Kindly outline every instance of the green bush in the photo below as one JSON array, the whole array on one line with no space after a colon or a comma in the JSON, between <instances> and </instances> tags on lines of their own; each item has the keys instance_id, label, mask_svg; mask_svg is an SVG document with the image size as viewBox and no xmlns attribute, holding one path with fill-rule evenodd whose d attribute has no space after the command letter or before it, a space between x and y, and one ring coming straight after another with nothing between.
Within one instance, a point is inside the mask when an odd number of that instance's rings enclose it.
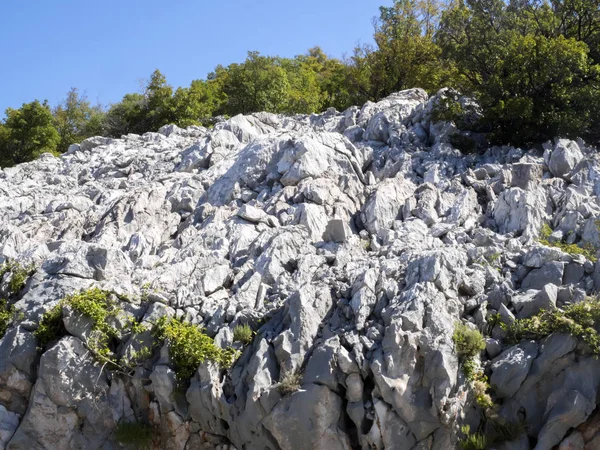
<instances>
[{"instance_id":1,"label":"green bush","mask_svg":"<svg viewBox=\"0 0 600 450\"><path fill-rule=\"evenodd\" d=\"M115 431L115 438L117 442L129 448L136 449L147 449L152 442L152 428L146 424L138 422L122 422L117 427Z\"/></svg>"},{"instance_id":2,"label":"green bush","mask_svg":"<svg viewBox=\"0 0 600 450\"><path fill-rule=\"evenodd\" d=\"M62 300L42 316L42 319L34 333L41 347L45 347L51 342L65 335L66 333L64 326L62 315Z\"/></svg>"},{"instance_id":3,"label":"green bush","mask_svg":"<svg viewBox=\"0 0 600 450\"><path fill-rule=\"evenodd\" d=\"M222 367L228 367L232 365L236 354L233 349L222 349L215 345L213 339L207 335L196 325L184 322L174 318L161 317L155 325L153 332L158 341L167 343L171 360L180 383L187 383L194 374L201 363L207 360L216 362Z\"/></svg>"},{"instance_id":4,"label":"green bush","mask_svg":"<svg viewBox=\"0 0 600 450\"><path fill-rule=\"evenodd\" d=\"M458 442L461 449L466 450L486 450L488 442L486 436L481 432L470 434L470 425L466 425L461 428L461 432L466 436Z\"/></svg>"},{"instance_id":5,"label":"green bush","mask_svg":"<svg viewBox=\"0 0 600 450\"><path fill-rule=\"evenodd\" d=\"M544 245L558 248L562 251L571 255L582 255L593 262L597 262L596 251L597 251L590 243L586 246L582 247L576 244L569 244L562 242L549 242L548 238L549 238L553 231L548 224L543 224L538 241L539 242Z\"/></svg>"},{"instance_id":6,"label":"green bush","mask_svg":"<svg viewBox=\"0 0 600 450\"><path fill-rule=\"evenodd\" d=\"M459 357L464 360L477 356L486 346L484 338L478 330L470 328L466 325L460 323L456 325L453 336L453 340L456 347L456 350Z\"/></svg>"},{"instance_id":7,"label":"green bush","mask_svg":"<svg viewBox=\"0 0 600 450\"><path fill-rule=\"evenodd\" d=\"M0 300L0 338L2 338L6 332L9 326L14 319L15 313L14 307L8 305L6 300Z\"/></svg>"},{"instance_id":8,"label":"green bush","mask_svg":"<svg viewBox=\"0 0 600 450\"><path fill-rule=\"evenodd\" d=\"M25 266L15 260L7 259L0 268L0 281L4 276L5 274L10 273L10 279L8 285L11 294L16 294L22 290L26 283L28 277L32 274L35 269L33 265Z\"/></svg>"},{"instance_id":9,"label":"green bush","mask_svg":"<svg viewBox=\"0 0 600 450\"><path fill-rule=\"evenodd\" d=\"M594 353L600 354L600 337L597 330L600 325L600 300L588 297L585 301L567 306L563 309L557 309L549 311L542 311L533 317L517 320L512 324L501 324L507 335L507 341L517 343L523 339L539 339L556 332L569 334L583 341L590 346Z\"/></svg>"},{"instance_id":10,"label":"green bush","mask_svg":"<svg viewBox=\"0 0 600 450\"><path fill-rule=\"evenodd\" d=\"M43 347L52 341L66 334L64 327L62 313L63 307L67 307L89 318L92 323L92 332L90 338L86 343L89 349L94 352L95 356L105 359L110 358L111 354L109 347L109 340L116 335L116 329L109 324L108 319L117 315L121 311L117 304L111 297L111 293L97 288L92 288L69 296L63 299L43 316L35 335Z\"/></svg>"},{"instance_id":11,"label":"green bush","mask_svg":"<svg viewBox=\"0 0 600 450\"><path fill-rule=\"evenodd\" d=\"M282 377L281 381L277 384L277 388L280 394L283 396L293 393L297 391L301 388L302 384L302 373L288 373Z\"/></svg>"},{"instance_id":12,"label":"green bush","mask_svg":"<svg viewBox=\"0 0 600 450\"><path fill-rule=\"evenodd\" d=\"M254 334L252 329L249 325L245 324L243 325L239 325L234 328L233 333L233 338L234 342L240 342L244 344L248 344L252 341Z\"/></svg>"},{"instance_id":13,"label":"green bush","mask_svg":"<svg viewBox=\"0 0 600 450\"><path fill-rule=\"evenodd\" d=\"M493 442L510 442L515 440L519 438L522 434L526 433L527 429L525 424L523 421L519 421L501 422L498 419L490 421L493 434Z\"/></svg>"}]
</instances>

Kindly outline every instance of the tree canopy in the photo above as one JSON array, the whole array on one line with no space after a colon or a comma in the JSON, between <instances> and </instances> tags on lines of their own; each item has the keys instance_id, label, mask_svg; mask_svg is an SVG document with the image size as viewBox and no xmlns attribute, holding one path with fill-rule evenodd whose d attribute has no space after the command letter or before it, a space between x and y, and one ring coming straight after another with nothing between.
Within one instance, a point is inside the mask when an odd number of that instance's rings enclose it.
<instances>
[{"instance_id":1,"label":"tree canopy","mask_svg":"<svg viewBox=\"0 0 600 450\"><path fill-rule=\"evenodd\" d=\"M329 57L318 45L292 58L264 55L251 50L244 61L217 67L203 79L193 80L190 85L174 88L159 70L154 71L140 93L126 93L121 101L106 109L91 103L74 87L56 107L37 101L25 104L19 109L7 109L4 121L0 122L0 165L5 166L31 160L44 152L65 152L71 144L94 135L117 137L130 133L142 134L170 123L183 127L195 125L211 126L216 116L231 116L262 111L286 114L311 114L332 106L340 110L372 100L376 101L396 91L419 86L433 94L442 87L450 87L475 99L482 107L483 117L478 125L493 142L527 146L556 136L581 137L600 145L600 4L598 0L427 0L394 0L391 6L382 7L374 23L374 45L360 45L344 60Z\"/></svg>"}]
</instances>

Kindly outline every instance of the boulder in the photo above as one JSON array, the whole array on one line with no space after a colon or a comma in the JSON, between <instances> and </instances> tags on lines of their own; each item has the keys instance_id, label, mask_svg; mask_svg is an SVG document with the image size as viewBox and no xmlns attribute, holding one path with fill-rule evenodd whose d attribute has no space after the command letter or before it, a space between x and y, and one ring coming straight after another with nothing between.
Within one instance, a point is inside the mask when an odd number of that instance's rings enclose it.
<instances>
[{"instance_id":1,"label":"boulder","mask_svg":"<svg viewBox=\"0 0 600 450\"><path fill-rule=\"evenodd\" d=\"M577 143L574 141L563 139L559 139L550 154L549 160L547 164L550 171L555 177L564 177L570 174L577 165L583 159L583 155Z\"/></svg>"}]
</instances>

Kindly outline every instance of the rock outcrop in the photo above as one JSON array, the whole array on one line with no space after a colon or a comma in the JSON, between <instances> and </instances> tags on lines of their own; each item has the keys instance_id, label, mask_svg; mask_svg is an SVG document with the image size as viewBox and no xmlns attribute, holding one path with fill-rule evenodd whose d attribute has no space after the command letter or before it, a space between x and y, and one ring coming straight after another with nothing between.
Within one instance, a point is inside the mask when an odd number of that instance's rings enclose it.
<instances>
[{"instance_id":1,"label":"rock outcrop","mask_svg":"<svg viewBox=\"0 0 600 450\"><path fill-rule=\"evenodd\" d=\"M592 247L600 245L600 158L582 142L558 139L541 150L492 147L481 153L465 155L450 145L447 125L431 122L431 111L443 91L430 99L422 89L411 89L349 111L290 117L264 113L233 117L212 128L164 126L157 133L88 139L59 158L46 154L32 162L0 170L0 261L16 261L31 269L23 287L12 289L8 270L0 281L0 298L7 298L17 313L0 341L0 449L122 449L114 432L121 423L147 423L153 428L152 446L163 449L368 450L446 450L457 446L466 423L475 431L484 418L463 372L452 337L457 323L463 322L487 335L486 348L479 359L491 385L496 415L506 422L523 424L521 434L495 448L598 448L600 440L600 363L588 348L568 333L511 343L496 317L507 323L581 301L600 288L600 267L590 250L581 254L539 242L545 223L554 231L545 241ZM93 287L111 291L123 313L110 344L118 360L132 359L153 339L150 330L160 317L174 317L201 326L219 347L238 349L233 365L226 369L206 359L183 389L166 347L147 355L129 371L117 370L90 351L91 324L85 317L64 313L62 337L43 346L34 334L43 316L68 295ZM255 331L250 343L234 342L234 329L247 324ZM291 374L299 376L299 386L291 392L280 388ZM139 332L130 332L124 324L132 320L140 324Z\"/></svg>"}]
</instances>

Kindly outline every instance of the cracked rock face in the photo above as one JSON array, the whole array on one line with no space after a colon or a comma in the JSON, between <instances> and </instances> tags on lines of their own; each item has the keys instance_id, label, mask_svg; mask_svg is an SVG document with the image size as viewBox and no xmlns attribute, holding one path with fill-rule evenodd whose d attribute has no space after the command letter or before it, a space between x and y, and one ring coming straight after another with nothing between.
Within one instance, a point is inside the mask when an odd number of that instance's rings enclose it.
<instances>
[{"instance_id":1,"label":"cracked rock face","mask_svg":"<svg viewBox=\"0 0 600 450\"><path fill-rule=\"evenodd\" d=\"M115 429L122 422L145 422L153 428L152 447L161 449L370 450L400 449L443 450L457 447L464 423L476 430L481 416L460 367L452 336L457 322L467 323L488 335L481 359L502 419L525 423L526 434L496 448L595 448L600 439L597 399L600 386L600 363L573 337L561 334L511 345L490 318L498 313L506 323L579 301L600 287L600 265L538 242L543 224L550 224L554 238L573 244L600 245L600 160L584 143L560 139L545 145L545 151L494 147L479 155L463 155L448 143L449 124L431 123L431 109L443 92L429 99L423 90L411 89L349 111L290 117L263 113L235 117L209 128L165 126L157 133L88 139L59 158L44 154L34 162L0 170L0 262L10 259L35 267L22 290L10 292L8 272L0 282L0 298L7 298L19 313L0 341L0 449L118 449ZM160 317L174 317L200 326L219 346L239 349L234 365L226 370L206 360L182 390L167 348L158 349L128 374L110 369L89 352L90 321L67 310L64 316L65 336L41 350L34 333L43 315L66 296L92 287L113 292L124 315L113 323L118 331L111 344L118 357L131 359L153 340L149 329ZM245 323L255 332L249 345L234 342L234 328ZM289 374L301 374L298 389L285 393L280 384ZM147 329L132 336L125 324L137 321Z\"/></svg>"}]
</instances>

